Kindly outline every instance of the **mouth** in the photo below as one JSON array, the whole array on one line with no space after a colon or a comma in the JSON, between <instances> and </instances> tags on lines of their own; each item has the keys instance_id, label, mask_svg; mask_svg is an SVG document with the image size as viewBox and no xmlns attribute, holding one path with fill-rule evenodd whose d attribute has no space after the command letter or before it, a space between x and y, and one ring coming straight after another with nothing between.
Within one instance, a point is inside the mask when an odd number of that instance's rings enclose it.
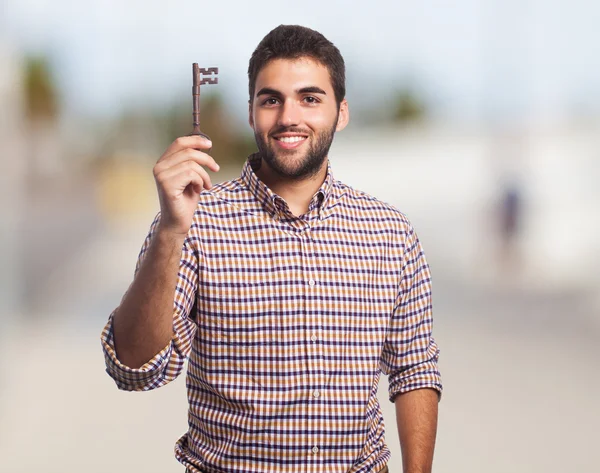
<instances>
[{"instance_id":1,"label":"mouth","mask_svg":"<svg viewBox=\"0 0 600 473\"><path fill-rule=\"evenodd\" d=\"M294 149L299 147L308 139L308 135L298 134L293 134L286 133L273 136L279 148L286 149Z\"/></svg>"}]
</instances>

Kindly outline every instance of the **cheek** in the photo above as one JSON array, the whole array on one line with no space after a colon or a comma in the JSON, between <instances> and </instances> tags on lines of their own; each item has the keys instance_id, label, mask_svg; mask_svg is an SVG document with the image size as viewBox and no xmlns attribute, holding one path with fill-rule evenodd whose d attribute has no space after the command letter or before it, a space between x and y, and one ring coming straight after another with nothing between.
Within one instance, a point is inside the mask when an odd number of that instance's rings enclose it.
<instances>
[{"instance_id":1,"label":"cheek","mask_svg":"<svg viewBox=\"0 0 600 473\"><path fill-rule=\"evenodd\" d=\"M328 129L332 127L332 126L336 120L336 115L335 111L330 113L325 113L321 110L310 110L305 116L305 120L307 124L312 128L316 130Z\"/></svg>"},{"instance_id":2,"label":"cheek","mask_svg":"<svg viewBox=\"0 0 600 473\"><path fill-rule=\"evenodd\" d=\"M266 133L270 131L273 127L276 121L269 113L266 113L262 112L254 114L254 131L257 133Z\"/></svg>"}]
</instances>

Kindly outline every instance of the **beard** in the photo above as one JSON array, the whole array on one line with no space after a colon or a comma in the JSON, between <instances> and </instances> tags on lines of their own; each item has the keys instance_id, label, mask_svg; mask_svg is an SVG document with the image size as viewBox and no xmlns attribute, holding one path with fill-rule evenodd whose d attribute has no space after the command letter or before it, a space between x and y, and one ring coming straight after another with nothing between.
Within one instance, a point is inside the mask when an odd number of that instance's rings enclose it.
<instances>
[{"instance_id":1,"label":"beard","mask_svg":"<svg viewBox=\"0 0 600 473\"><path fill-rule=\"evenodd\" d=\"M260 157L266 162L273 172L281 177L291 179L307 179L312 177L318 173L327 158L334 136L337 123L337 117L331 128L314 135L300 128L295 127L281 128L273 132L273 134L286 132L295 133L304 133L309 135L310 141L309 149L302 156L298 150L280 150L276 153L275 149L270 144L267 138L255 132L255 138Z\"/></svg>"}]
</instances>

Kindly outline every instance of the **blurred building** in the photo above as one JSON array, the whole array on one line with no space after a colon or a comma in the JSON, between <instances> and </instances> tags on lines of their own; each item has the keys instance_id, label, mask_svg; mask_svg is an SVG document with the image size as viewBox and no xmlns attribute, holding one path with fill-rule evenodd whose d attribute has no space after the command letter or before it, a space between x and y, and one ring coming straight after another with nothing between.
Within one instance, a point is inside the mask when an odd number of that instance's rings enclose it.
<instances>
[{"instance_id":1,"label":"blurred building","mask_svg":"<svg viewBox=\"0 0 600 473\"><path fill-rule=\"evenodd\" d=\"M525 289L576 288L585 289L600 288L600 271L596 263L600 258L600 188L596 184L600 179L598 121L591 120L583 123L566 123L503 133L494 128L428 124L414 127L360 130L337 136L332 155L336 175L359 188L367 186L364 190L395 205L409 216L425 242L426 250L449 276L474 283L513 284ZM518 190L520 203L518 231L515 243L518 260L508 275L501 267L499 211L503 198L510 186ZM357 174L364 178L356 183Z\"/></svg>"}]
</instances>

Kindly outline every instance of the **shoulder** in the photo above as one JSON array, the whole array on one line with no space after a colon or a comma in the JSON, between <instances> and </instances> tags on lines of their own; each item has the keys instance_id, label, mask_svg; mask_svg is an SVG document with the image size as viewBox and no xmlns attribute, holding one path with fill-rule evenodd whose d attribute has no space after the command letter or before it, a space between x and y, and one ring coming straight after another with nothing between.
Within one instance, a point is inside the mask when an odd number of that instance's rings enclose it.
<instances>
[{"instance_id":1,"label":"shoulder","mask_svg":"<svg viewBox=\"0 0 600 473\"><path fill-rule=\"evenodd\" d=\"M252 212L256 206L256 202L252 195L244 184L241 178L236 178L216 184L209 190L203 191L200 195L195 216L211 217L230 216L232 212Z\"/></svg>"},{"instance_id":2,"label":"shoulder","mask_svg":"<svg viewBox=\"0 0 600 473\"><path fill-rule=\"evenodd\" d=\"M355 188L336 179L334 182L335 205L338 213L351 215L363 219L366 224L371 224L376 223L382 226L393 228L402 232L412 232L413 228L407 215L393 205L383 201L372 195L364 191Z\"/></svg>"}]
</instances>

